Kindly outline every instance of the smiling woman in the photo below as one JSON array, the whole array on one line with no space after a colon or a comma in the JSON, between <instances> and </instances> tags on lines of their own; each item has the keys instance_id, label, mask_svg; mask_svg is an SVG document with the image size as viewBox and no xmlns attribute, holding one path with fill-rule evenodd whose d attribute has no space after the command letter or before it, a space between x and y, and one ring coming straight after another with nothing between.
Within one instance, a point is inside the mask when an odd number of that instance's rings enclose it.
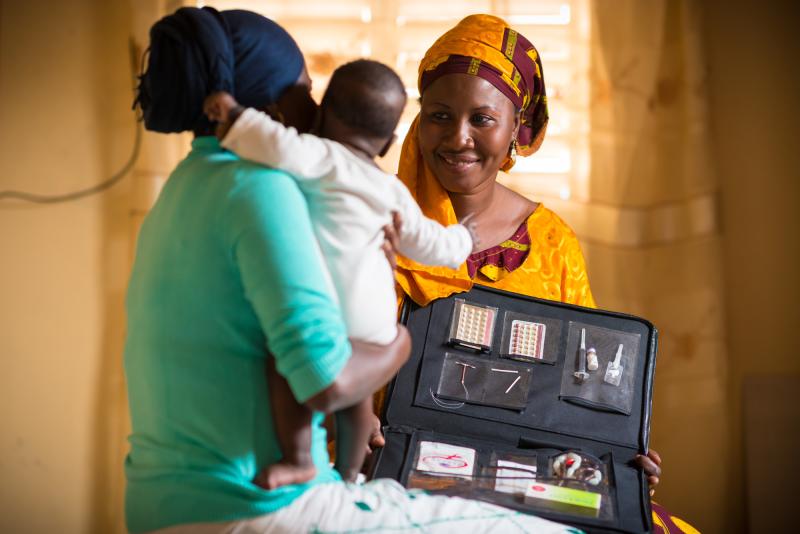
<instances>
[{"instance_id":1,"label":"smiling woman","mask_svg":"<svg viewBox=\"0 0 800 534\"><path fill-rule=\"evenodd\" d=\"M472 255L465 266L458 270L423 266L399 257L398 282L403 291L421 305L471 287L473 283L489 284L509 291L591 307L595 305L588 282L584 260L577 238L570 228L554 213L497 182L499 171L513 168L517 154L527 156L537 151L543 140L549 119L543 72L539 53L529 41L495 16L472 14L438 39L425 55L418 70L422 109L411 128L403 146L398 176L410 189L426 215L448 225L471 214L477 224L482 250Z\"/></svg>"},{"instance_id":2,"label":"smiling woman","mask_svg":"<svg viewBox=\"0 0 800 534\"><path fill-rule=\"evenodd\" d=\"M422 109L404 141L398 176L407 185L426 215L446 225L472 214L484 250L472 254L459 270L421 265L398 257L397 281L401 291L421 306L480 284L520 294L596 308L589 285L584 258L575 233L553 212L496 182L500 170L508 171L515 163L516 153L525 156L534 154L544 138L548 120L543 71L538 50L501 19L490 15L471 15L460 22L429 48L418 69ZM652 487L658 484L661 473L659 455L653 450L635 458ZM654 522L665 532L692 531L660 518L669 515L654 505Z\"/></svg>"}]
</instances>

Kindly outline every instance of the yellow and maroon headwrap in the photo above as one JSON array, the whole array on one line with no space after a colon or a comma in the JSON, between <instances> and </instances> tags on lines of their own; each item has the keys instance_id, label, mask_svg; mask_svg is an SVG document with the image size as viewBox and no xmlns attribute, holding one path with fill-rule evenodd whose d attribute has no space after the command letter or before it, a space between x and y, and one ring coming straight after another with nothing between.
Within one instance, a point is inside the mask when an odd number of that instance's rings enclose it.
<instances>
[{"instance_id":1,"label":"yellow and maroon headwrap","mask_svg":"<svg viewBox=\"0 0 800 534\"><path fill-rule=\"evenodd\" d=\"M438 39L427 52L420 65L418 82L421 94L438 77L452 73L464 73L479 76L490 82L511 100L521 113L521 125L517 140L517 153L523 156L533 154L540 146L545 134L548 116L543 73L539 54L530 42L511 28L500 18L489 15L470 15ZM426 164L419 150L418 139L419 116L412 124L403 144L397 176L409 189L425 215L444 225L454 224L458 222L448 195ZM426 266L398 256L396 278L402 290L421 305L457 292L470 290L473 283L464 264L457 270L439 266ZM508 171L514 163L508 157L501 168Z\"/></svg>"},{"instance_id":2,"label":"yellow and maroon headwrap","mask_svg":"<svg viewBox=\"0 0 800 534\"><path fill-rule=\"evenodd\" d=\"M541 61L537 50L526 38L512 29L500 18L488 15L472 15L467 17L439 38L427 52L420 64L418 84L421 95L432 82L446 74L458 73L476 75L488 81L510 99L517 109L521 111L521 123L517 141L517 152L524 157L533 153L541 146L549 116Z\"/></svg>"}]
</instances>

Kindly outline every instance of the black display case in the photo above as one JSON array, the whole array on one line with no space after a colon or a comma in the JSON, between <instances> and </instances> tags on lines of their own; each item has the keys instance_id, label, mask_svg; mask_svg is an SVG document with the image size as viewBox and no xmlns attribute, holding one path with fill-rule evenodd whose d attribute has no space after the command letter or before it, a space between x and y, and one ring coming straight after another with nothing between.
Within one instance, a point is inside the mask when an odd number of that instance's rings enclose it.
<instances>
[{"instance_id":1,"label":"black display case","mask_svg":"<svg viewBox=\"0 0 800 534\"><path fill-rule=\"evenodd\" d=\"M391 477L410 487L483 500L580 527L591 532L649 532L652 526L648 484L644 473L633 464L634 457L647 450L658 331L649 321L633 316L528 297L476 285L471 291L442 299L422 308L407 299L400 314L413 339L411 356L390 386L382 416L386 445L377 454L371 477Z\"/></svg>"}]
</instances>

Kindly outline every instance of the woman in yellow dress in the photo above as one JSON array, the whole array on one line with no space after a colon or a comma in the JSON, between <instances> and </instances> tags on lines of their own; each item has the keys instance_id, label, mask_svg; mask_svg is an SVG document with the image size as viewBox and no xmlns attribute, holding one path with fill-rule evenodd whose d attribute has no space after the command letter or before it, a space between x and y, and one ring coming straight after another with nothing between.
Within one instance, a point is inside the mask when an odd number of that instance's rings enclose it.
<instances>
[{"instance_id":1,"label":"woman in yellow dress","mask_svg":"<svg viewBox=\"0 0 800 534\"><path fill-rule=\"evenodd\" d=\"M482 250L472 255L459 270L424 266L398 256L397 277L399 292L423 306L434 300L465 291L478 284L525 295L596 308L589 284L585 263L576 235L555 213L496 182L498 170L509 171L518 156L531 156L542 144L548 120L547 101L540 55L531 43L496 16L473 15L466 18L436 41L420 62L418 84L421 96L421 111L413 123L402 147L398 176L409 188L426 215L444 224L453 224L470 215L477 224ZM654 504L654 527L665 532L694 532L693 528ZM646 472L652 489L659 481L661 457L652 450L646 455L639 455L635 461Z\"/></svg>"}]
</instances>

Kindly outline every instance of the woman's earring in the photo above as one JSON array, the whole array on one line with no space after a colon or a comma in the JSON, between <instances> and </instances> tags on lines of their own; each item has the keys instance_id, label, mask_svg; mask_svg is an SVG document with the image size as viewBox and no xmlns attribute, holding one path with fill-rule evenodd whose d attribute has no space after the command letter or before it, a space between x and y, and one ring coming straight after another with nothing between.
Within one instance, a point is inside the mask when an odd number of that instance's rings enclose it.
<instances>
[{"instance_id":1,"label":"woman's earring","mask_svg":"<svg viewBox=\"0 0 800 534\"><path fill-rule=\"evenodd\" d=\"M513 139L509 147L508 154L500 168L503 172L509 172L511 168L515 165L516 161L517 151L517 143L516 139Z\"/></svg>"},{"instance_id":2,"label":"woman's earring","mask_svg":"<svg viewBox=\"0 0 800 534\"><path fill-rule=\"evenodd\" d=\"M512 165L515 164L517 155L517 142L515 138L512 142L510 146L509 153L509 158L511 162Z\"/></svg>"}]
</instances>

